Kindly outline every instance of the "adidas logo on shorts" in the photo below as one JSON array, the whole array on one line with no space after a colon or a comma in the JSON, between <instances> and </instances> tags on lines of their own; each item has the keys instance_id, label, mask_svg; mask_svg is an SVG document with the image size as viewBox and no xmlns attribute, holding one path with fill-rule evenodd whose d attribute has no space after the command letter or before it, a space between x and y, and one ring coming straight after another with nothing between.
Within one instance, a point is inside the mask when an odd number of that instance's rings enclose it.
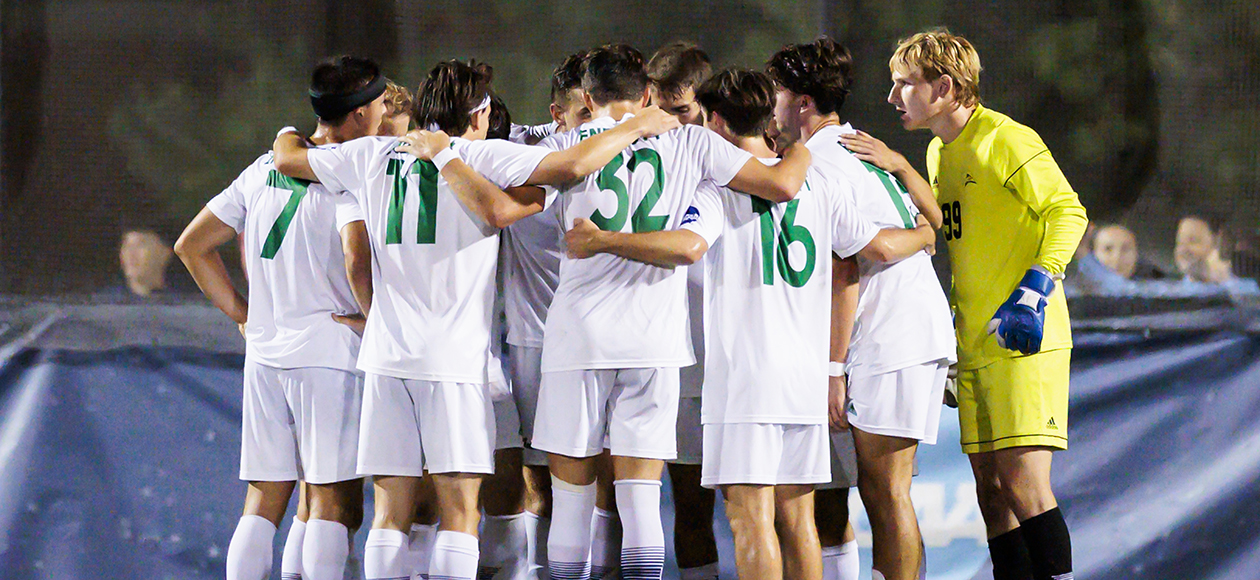
<instances>
[{"instance_id":1,"label":"adidas logo on shorts","mask_svg":"<svg viewBox=\"0 0 1260 580\"><path fill-rule=\"evenodd\" d=\"M1047 430L1048 429L1052 429L1057 430L1058 428L1053 417L1051 417L1048 421L1046 425Z\"/></svg>"}]
</instances>

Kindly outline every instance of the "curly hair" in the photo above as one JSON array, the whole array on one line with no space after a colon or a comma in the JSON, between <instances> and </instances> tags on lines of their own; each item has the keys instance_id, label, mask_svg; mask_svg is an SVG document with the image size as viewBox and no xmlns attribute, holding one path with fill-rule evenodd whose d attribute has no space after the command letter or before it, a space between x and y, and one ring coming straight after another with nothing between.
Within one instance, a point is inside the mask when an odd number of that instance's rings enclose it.
<instances>
[{"instance_id":1,"label":"curly hair","mask_svg":"<svg viewBox=\"0 0 1260 580\"><path fill-rule=\"evenodd\" d=\"M569 91L582 88L583 64L589 51L582 50L567 57L553 72L551 78L551 96L552 102L558 105L564 105L569 96Z\"/></svg>"},{"instance_id":2,"label":"curly hair","mask_svg":"<svg viewBox=\"0 0 1260 580\"><path fill-rule=\"evenodd\" d=\"M626 44L609 44L590 51L584 60L584 68L582 86L593 102L601 106L611 102L636 100L642 97L649 83L643 55L636 49Z\"/></svg>"},{"instance_id":3,"label":"curly hair","mask_svg":"<svg viewBox=\"0 0 1260 580\"><path fill-rule=\"evenodd\" d=\"M839 113L850 91L852 84L852 56L846 47L827 37L821 37L812 43L788 45L771 57L766 66L766 71L775 84L799 95L807 95L812 98L819 112L823 114Z\"/></svg>"},{"instance_id":4,"label":"curly hair","mask_svg":"<svg viewBox=\"0 0 1260 580\"><path fill-rule=\"evenodd\" d=\"M385 96L386 114L391 117L402 114L406 114L410 115L413 107L413 97L411 93L407 88L389 80L386 85Z\"/></svg>"},{"instance_id":5,"label":"curly hair","mask_svg":"<svg viewBox=\"0 0 1260 580\"><path fill-rule=\"evenodd\" d=\"M472 60L466 62L451 60L438 63L428 74L417 90L413 115L418 126L423 127L434 125L451 136L463 135L471 125L472 119L471 110L476 107L490 94L493 71L489 65Z\"/></svg>"},{"instance_id":6,"label":"curly hair","mask_svg":"<svg viewBox=\"0 0 1260 580\"><path fill-rule=\"evenodd\" d=\"M741 137L764 135L773 117L775 95L774 84L765 73L735 68L730 68L719 72L703 83L696 91L697 99L708 113L720 115L732 132Z\"/></svg>"}]
</instances>

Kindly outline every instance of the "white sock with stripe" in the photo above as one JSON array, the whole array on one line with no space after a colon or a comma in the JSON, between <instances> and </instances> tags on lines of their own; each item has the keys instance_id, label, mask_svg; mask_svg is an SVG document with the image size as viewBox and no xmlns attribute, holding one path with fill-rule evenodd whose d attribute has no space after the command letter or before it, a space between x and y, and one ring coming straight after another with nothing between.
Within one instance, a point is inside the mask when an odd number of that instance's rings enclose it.
<instances>
[{"instance_id":1,"label":"white sock with stripe","mask_svg":"<svg viewBox=\"0 0 1260 580\"><path fill-rule=\"evenodd\" d=\"M587 485L569 484L552 475L553 509L547 544L548 566L551 580L590 580L591 525L596 499L596 487L594 483Z\"/></svg>"},{"instance_id":2,"label":"white sock with stripe","mask_svg":"<svg viewBox=\"0 0 1260 580\"><path fill-rule=\"evenodd\" d=\"M660 508L661 482L657 480L621 480L615 482L618 511L622 522L623 535L621 555L621 580L660 580L663 573L665 547Z\"/></svg>"},{"instance_id":3,"label":"white sock with stripe","mask_svg":"<svg viewBox=\"0 0 1260 580\"><path fill-rule=\"evenodd\" d=\"M304 538L306 523L300 520L295 516L291 522L282 553L281 568L281 580L302 580L302 558Z\"/></svg>"}]
</instances>

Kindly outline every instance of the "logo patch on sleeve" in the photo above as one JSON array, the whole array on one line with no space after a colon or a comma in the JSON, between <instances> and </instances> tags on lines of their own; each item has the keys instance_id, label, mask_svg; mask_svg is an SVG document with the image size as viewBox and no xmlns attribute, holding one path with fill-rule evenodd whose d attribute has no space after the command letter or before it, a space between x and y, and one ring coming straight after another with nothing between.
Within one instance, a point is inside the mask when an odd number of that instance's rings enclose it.
<instances>
[{"instance_id":1,"label":"logo patch on sleeve","mask_svg":"<svg viewBox=\"0 0 1260 580\"><path fill-rule=\"evenodd\" d=\"M685 225L697 221L699 218L699 212L694 206L690 206L686 211L681 221L681 225Z\"/></svg>"}]
</instances>

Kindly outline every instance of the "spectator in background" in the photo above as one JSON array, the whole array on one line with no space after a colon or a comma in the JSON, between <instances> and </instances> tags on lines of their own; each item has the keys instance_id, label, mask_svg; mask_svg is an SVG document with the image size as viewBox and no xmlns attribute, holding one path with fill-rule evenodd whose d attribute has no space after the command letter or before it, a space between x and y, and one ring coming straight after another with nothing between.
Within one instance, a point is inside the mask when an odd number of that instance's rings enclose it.
<instances>
[{"instance_id":1,"label":"spectator in background","mask_svg":"<svg viewBox=\"0 0 1260 580\"><path fill-rule=\"evenodd\" d=\"M1223 223L1195 215L1188 215L1180 220L1177 231L1174 258L1177 268L1184 275L1183 282L1190 284L1205 284L1220 285L1232 294L1245 293L1251 294L1260 292L1260 288L1255 280L1238 278L1234 274L1227 254L1222 252L1222 248L1228 248L1227 240L1228 236Z\"/></svg>"},{"instance_id":2,"label":"spectator in background","mask_svg":"<svg viewBox=\"0 0 1260 580\"><path fill-rule=\"evenodd\" d=\"M119 251L120 264L125 281L125 288L133 296L146 297L167 292L167 268L173 257L172 246L155 231L151 229L134 228L126 230L122 235Z\"/></svg>"},{"instance_id":3,"label":"spectator in background","mask_svg":"<svg viewBox=\"0 0 1260 580\"><path fill-rule=\"evenodd\" d=\"M1120 224L1110 224L1097 229L1092 239L1092 254L1101 264L1125 279L1134 280L1162 279L1166 275L1155 266L1141 260L1136 237L1132 231Z\"/></svg>"}]
</instances>

